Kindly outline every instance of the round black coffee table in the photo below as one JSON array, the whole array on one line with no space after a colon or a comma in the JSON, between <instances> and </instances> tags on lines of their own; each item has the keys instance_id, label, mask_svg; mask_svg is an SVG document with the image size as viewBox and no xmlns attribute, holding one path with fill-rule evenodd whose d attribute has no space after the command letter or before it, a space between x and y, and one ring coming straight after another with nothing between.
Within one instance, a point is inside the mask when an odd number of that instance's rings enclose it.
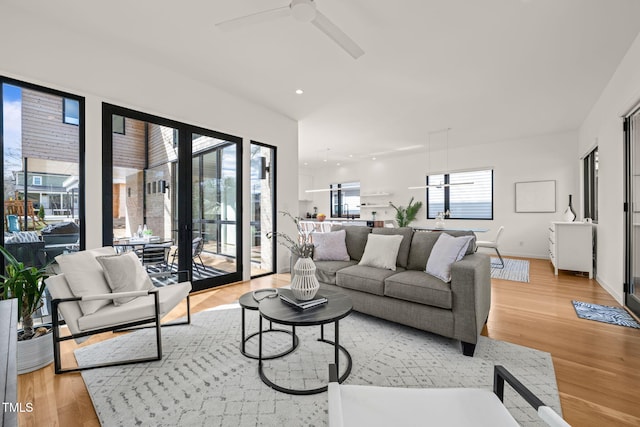
<instances>
[{"instance_id":1,"label":"round black coffee table","mask_svg":"<svg viewBox=\"0 0 640 427\"><path fill-rule=\"evenodd\" d=\"M267 359L262 354L262 318L271 322L294 327L319 325L321 328L319 341L334 345L334 362L339 373L339 354L341 350L346 357L347 366L344 373L339 378L340 384L348 377L352 368L352 360L348 351L339 344L339 320L347 316L352 310L352 302L348 296L340 292L325 290L321 290L315 298L324 297L328 299L327 303L310 309L300 310L284 302L279 297L260 301L259 306L260 317L259 334L258 366L259 374L263 382L278 391L296 395L307 395L320 393L326 391L328 387L326 385L318 388L301 390L286 388L275 383L264 374L262 361ZM335 341L331 341L324 338L324 324L334 323L334 329ZM287 289L280 289L280 293L293 298L291 291Z\"/></svg>"},{"instance_id":2,"label":"round black coffee table","mask_svg":"<svg viewBox=\"0 0 640 427\"><path fill-rule=\"evenodd\" d=\"M242 326L242 331L240 349L241 353L245 356L252 359L257 359L260 357L246 351L246 342L260 333L263 327L260 320L260 331L254 332L247 336L246 334L245 317L245 310L258 311L259 302L254 297L253 292L249 292L242 295L239 299L239 303L242 309ZM269 323L269 328L262 332L270 332L285 333L292 336L292 343L290 348L282 352L275 354L266 356L262 356L262 360L269 360L284 356L295 350L298 345L298 339L295 333L295 326L293 326L291 331L282 329L273 328L272 322ZM264 297L264 295L259 295L259 298Z\"/></svg>"}]
</instances>

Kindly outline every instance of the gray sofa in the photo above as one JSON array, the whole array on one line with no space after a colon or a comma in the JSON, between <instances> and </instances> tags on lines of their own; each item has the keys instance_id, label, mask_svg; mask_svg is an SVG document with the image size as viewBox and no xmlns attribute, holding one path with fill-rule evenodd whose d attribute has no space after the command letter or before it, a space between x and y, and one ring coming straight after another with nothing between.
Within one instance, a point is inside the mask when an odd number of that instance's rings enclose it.
<instances>
[{"instance_id":1,"label":"gray sofa","mask_svg":"<svg viewBox=\"0 0 640 427\"><path fill-rule=\"evenodd\" d=\"M425 268L432 249L441 232L415 232L410 228L373 228L358 226L333 226L332 231L344 229L346 233L346 244L350 261L316 261L316 275L322 288L338 290L350 296L356 311L462 341L463 354L473 356L478 337L488 317L491 297L490 262L489 255L475 253L475 238L471 242L464 257L451 266L451 282L447 283L425 272ZM364 252L369 233L384 234L401 234L403 238L396 261L396 271L382 269L358 264ZM472 232L447 232L455 237Z\"/></svg>"}]
</instances>

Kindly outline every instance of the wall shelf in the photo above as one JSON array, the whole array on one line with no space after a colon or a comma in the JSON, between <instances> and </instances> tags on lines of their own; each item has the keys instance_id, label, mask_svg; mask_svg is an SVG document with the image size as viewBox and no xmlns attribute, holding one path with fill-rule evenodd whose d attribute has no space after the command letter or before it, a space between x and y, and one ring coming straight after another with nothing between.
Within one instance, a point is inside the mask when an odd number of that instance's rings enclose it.
<instances>
[{"instance_id":1,"label":"wall shelf","mask_svg":"<svg viewBox=\"0 0 640 427\"><path fill-rule=\"evenodd\" d=\"M360 205L357 207L364 208L383 208L390 207L390 204L366 204L364 205Z\"/></svg>"},{"instance_id":2,"label":"wall shelf","mask_svg":"<svg viewBox=\"0 0 640 427\"><path fill-rule=\"evenodd\" d=\"M390 196L391 194L392 193L384 192L376 192L374 193L365 193L360 195L361 199L363 197L375 197L386 196Z\"/></svg>"}]
</instances>

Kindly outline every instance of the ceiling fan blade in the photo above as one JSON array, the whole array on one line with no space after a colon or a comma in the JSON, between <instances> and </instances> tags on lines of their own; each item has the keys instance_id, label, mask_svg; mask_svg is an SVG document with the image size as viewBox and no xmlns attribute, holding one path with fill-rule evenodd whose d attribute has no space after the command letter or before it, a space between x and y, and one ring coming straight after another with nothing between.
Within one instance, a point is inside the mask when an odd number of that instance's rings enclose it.
<instances>
[{"instance_id":1,"label":"ceiling fan blade","mask_svg":"<svg viewBox=\"0 0 640 427\"><path fill-rule=\"evenodd\" d=\"M225 21L216 24L214 25L224 31L234 30L241 27L283 17L287 17L291 15L291 11L289 6L286 6L278 8L272 9L240 17Z\"/></svg>"},{"instance_id":2,"label":"ceiling fan blade","mask_svg":"<svg viewBox=\"0 0 640 427\"><path fill-rule=\"evenodd\" d=\"M323 14L317 10L315 19L312 22L315 26L333 40L355 59L356 59L363 55L364 53L363 49L359 46L345 33L339 28Z\"/></svg>"}]
</instances>

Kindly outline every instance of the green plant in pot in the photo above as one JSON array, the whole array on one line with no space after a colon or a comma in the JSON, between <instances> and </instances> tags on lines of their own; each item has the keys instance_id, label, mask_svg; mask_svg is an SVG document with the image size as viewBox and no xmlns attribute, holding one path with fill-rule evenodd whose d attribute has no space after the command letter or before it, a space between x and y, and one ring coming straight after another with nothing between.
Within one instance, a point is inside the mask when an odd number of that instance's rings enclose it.
<instances>
[{"instance_id":1,"label":"green plant in pot","mask_svg":"<svg viewBox=\"0 0 640 427\"><path fill-rule=\"evenodd\" d=\"M389 204L396 210L396 216L395 218L397 222L399 227L407 227L410 223L416 219L418 213L422 206L422 202L418 201L414 203L414 197L412 197L406 207L402 206L396 206L392 203Z\"/></svg>"},{"instance_id":2,"label":"green plant in pot","mask_svg":"<svg viewBox=\"0 0 640 427\"><path fill-rule=\"evenodd\" d=\"M0 276L1 281L0 286L0 299L7 299L16 298L18 306L18 316L22 323L23 333L19 336L19 340L29 340L34 336L33 321L33 314L42 306L42 298L46 285L44 280L47 276L46 271L46 266L40 267L26 266L23 262L19 261L5 248L0 245L0 251L5 258L6 272Z\"/></svg>"}]
</instances>

